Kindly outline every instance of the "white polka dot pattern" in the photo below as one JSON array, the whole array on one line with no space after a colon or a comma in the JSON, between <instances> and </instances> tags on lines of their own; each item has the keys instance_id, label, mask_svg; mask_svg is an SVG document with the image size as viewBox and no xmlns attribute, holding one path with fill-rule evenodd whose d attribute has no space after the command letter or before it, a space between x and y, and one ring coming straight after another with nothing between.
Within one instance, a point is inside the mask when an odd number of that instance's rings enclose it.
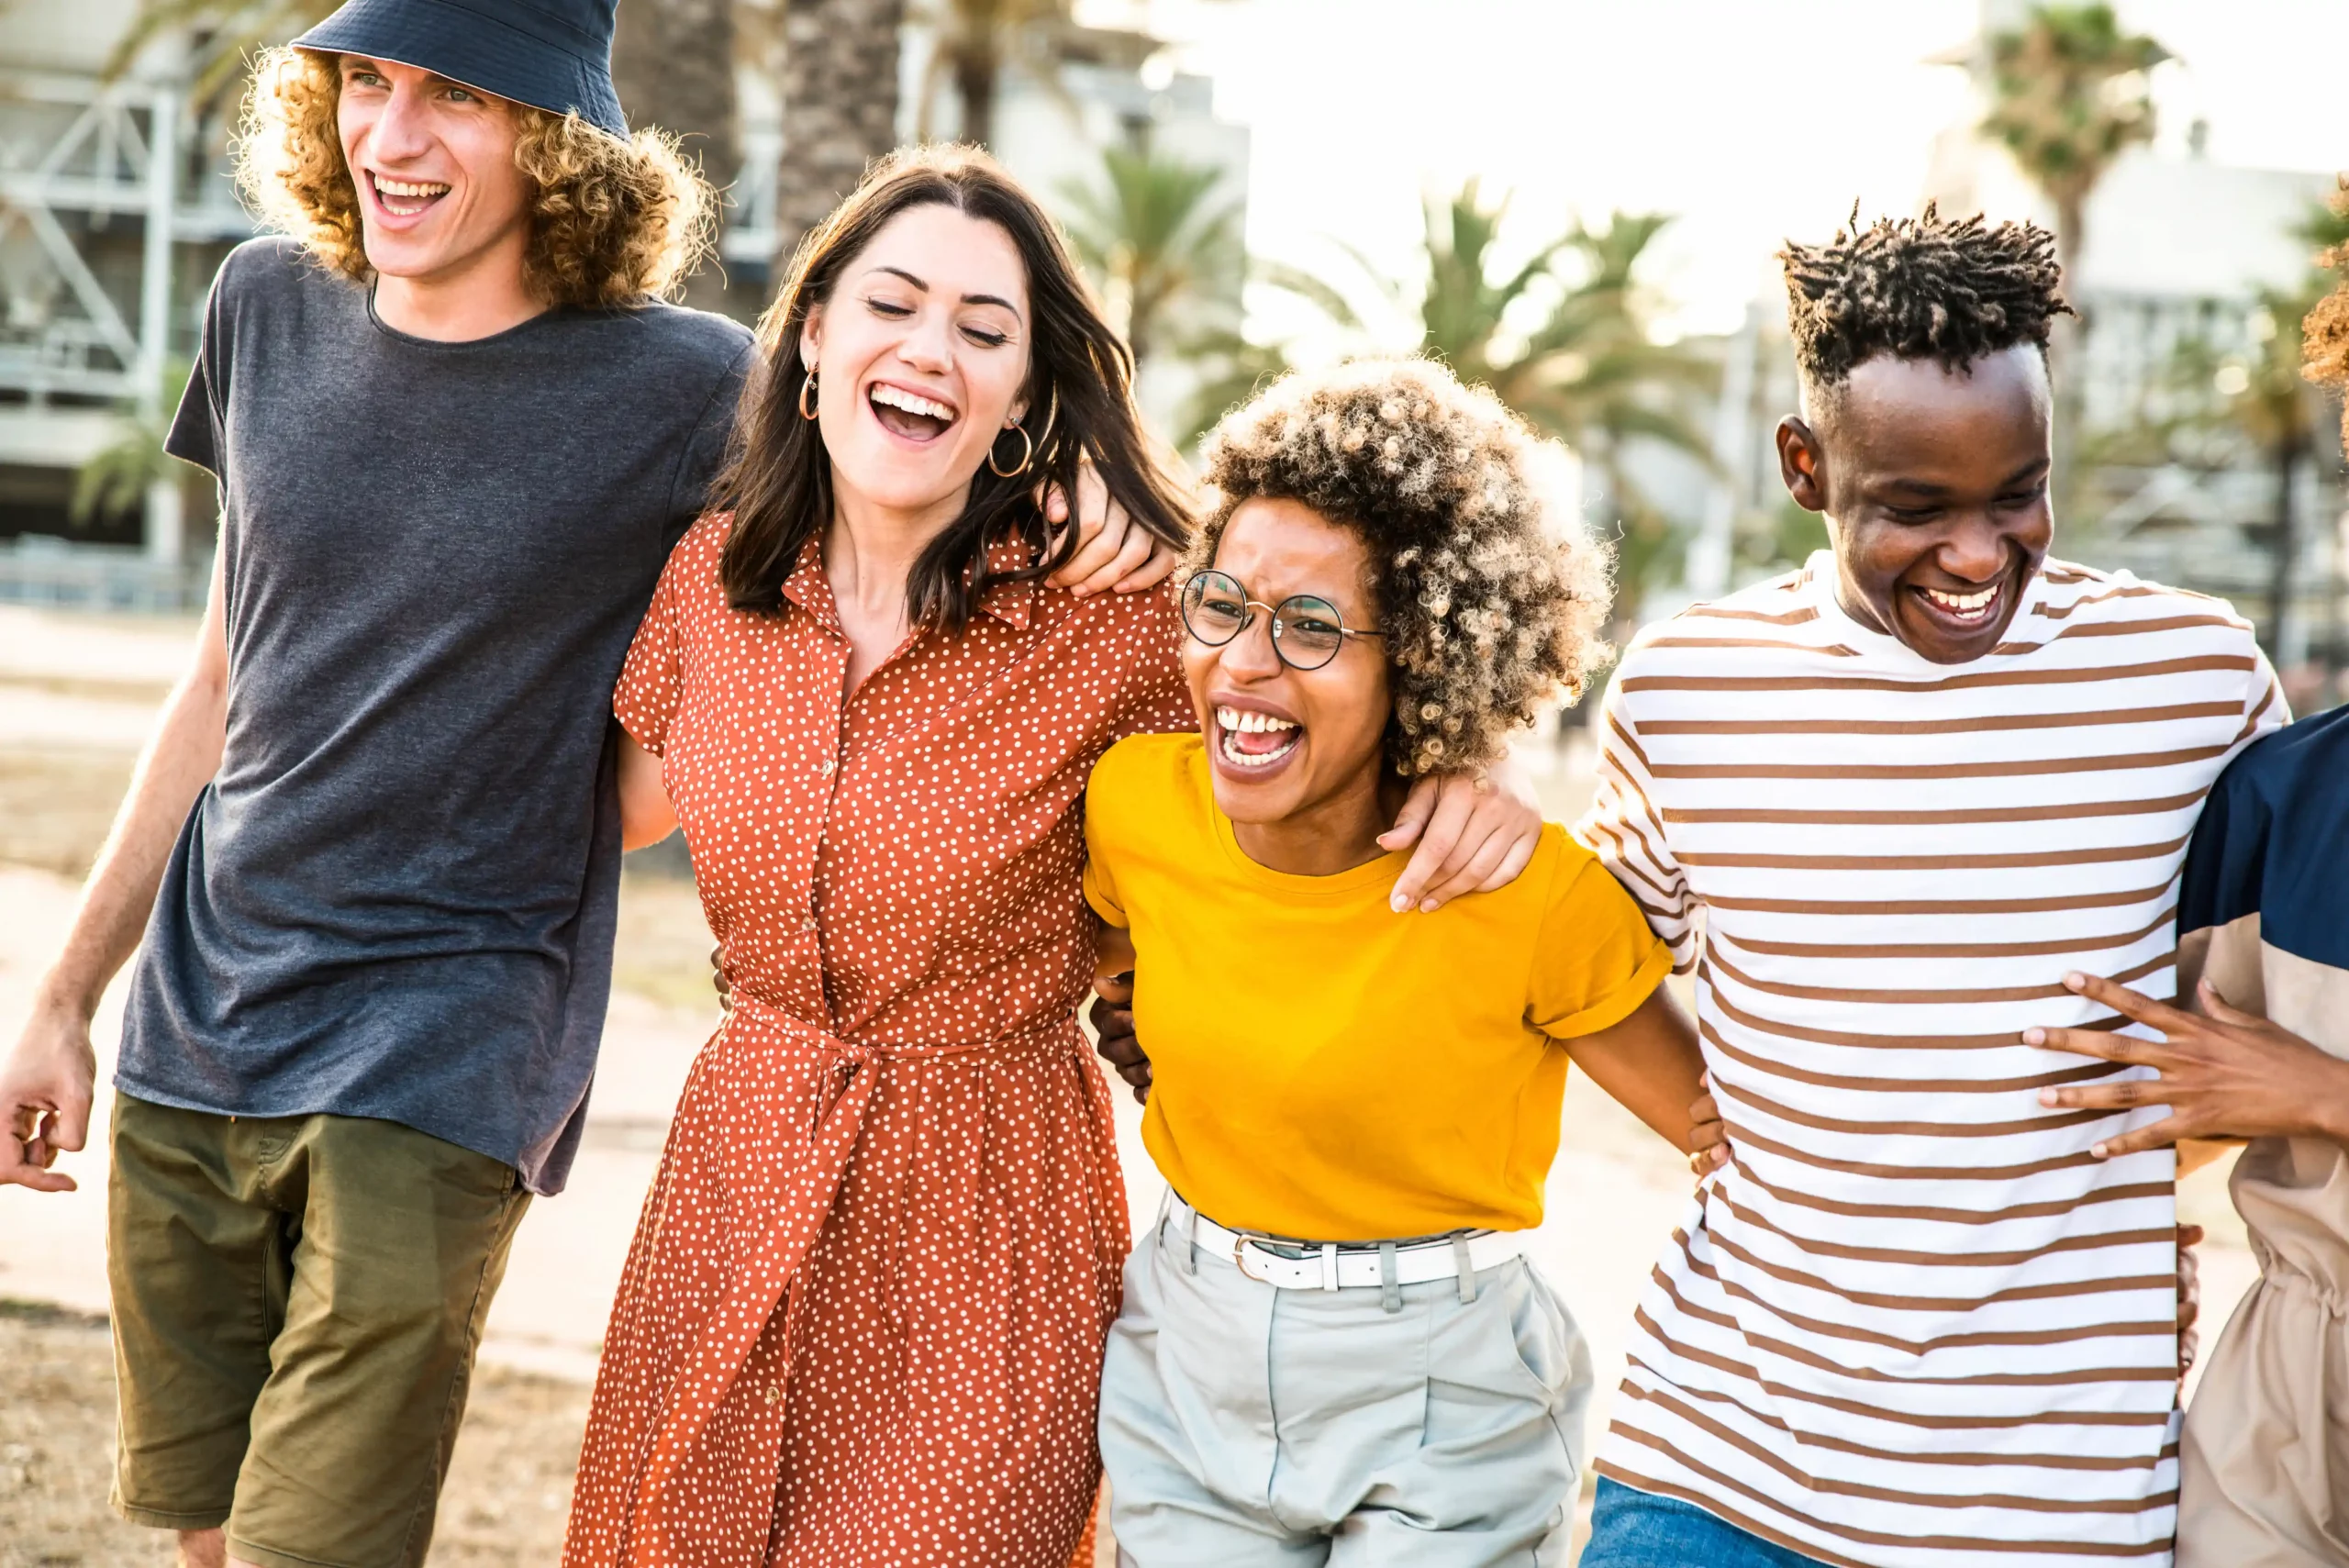
<instances>
[{"instance_id":1,"label":"white polka dot pattern","mask_svg":"<svg viewBox=\"0 0 2349 1568\"><path fill-rule=\"evenodd\" d=\"M695 1065L642 1216L606 1340L566 1540L565 1568L877 1568L883 1564L1063 1568L1078 1541L1098 1485L1094 1424L1101 1350L1128 1240L1106 1087L1074 1022L1094 958L1081 901L1083 784L1099 753L1124 734L1192 727L1176 659L1176 616L1165 594L1077 599L1033 583L997 584L963 634L917 633L843 702L848 650L815 546L803 553L774 618L733 612L716 579L726 519L699 522L674 552L624 669L614 708L628 731L662 757L737 1006Z\"/></svg>"}]
</instances>

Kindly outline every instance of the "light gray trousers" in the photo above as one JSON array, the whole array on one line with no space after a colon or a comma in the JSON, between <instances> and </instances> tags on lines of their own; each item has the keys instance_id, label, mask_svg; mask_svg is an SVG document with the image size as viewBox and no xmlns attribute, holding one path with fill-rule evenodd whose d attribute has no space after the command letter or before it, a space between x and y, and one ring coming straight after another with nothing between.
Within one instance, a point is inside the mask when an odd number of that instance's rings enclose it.
<instances>
[{"instance_id":1,"label":"light gray trousers","mask_svg":"<svg viewBox=\"0 0 2349 1568\"><path fill-rule=\"evenodd\" d=\"M1476 1276L1472 1302L1453 1278L1400 1287L1399 1310L1378 1286L1329 1292L1278 1290L1188 1241L1187 1211L1177 1202L1137 1247L1126 1268L1124 1307L1109 1335L1101 1398L1100 1436L1121 1563L1130 1568L1294 1568L1305 1566L1454 1568L1565 1563L1584 1448L1581 1432L1593 1385L1587 1351L1567 1310L1522 1258Z\"/></svg>"}]
</instances>

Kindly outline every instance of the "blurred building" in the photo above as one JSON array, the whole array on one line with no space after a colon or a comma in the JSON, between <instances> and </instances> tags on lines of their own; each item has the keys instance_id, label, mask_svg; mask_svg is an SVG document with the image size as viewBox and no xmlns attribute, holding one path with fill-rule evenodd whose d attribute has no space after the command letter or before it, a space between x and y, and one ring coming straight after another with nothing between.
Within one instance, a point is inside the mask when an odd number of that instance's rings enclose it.
<instances>
[{"instance_id":1,"label":"blurred building","mask_svg":"<svg viewBox=\"0 0 2349 1568\"><path fill-rule=\"evenodd\" d=\"M56 599L177 607L200 598L211 527L211 488L197 476L149 462L152 483L130 482L138 505L76 526L71 514L77 473L110 450L152 450L195 344L202 298L220 257L252 228L233 196L218 107L193 100L182 46L161 43L108 80L108 60L131 19L132 0L12 6L0 36L0 599Z\"/></svg>"}]
</instances>

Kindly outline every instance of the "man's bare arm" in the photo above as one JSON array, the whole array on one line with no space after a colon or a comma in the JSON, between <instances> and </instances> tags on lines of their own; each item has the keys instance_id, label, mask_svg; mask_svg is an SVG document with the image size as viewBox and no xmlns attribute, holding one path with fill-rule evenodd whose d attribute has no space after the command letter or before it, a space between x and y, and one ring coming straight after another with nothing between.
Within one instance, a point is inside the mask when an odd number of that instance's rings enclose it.
<instances>
[{"instance_id":1,"label":"man's bare arm","mask_svg":"<svg viewBox=\"0 0 2349 1568\"><path fill-rule=\"evenodd\" d=\"M0 1139L0 1183L52 1191L73 1189L74 1181L48 1168L60 1151L79 1151L86 1140L95 1070L89 1028L100 996L141 940L169 858L193 804L218 770L225 744L228 674L222 569L217 560L194 663L173 689L73 913L60 955L37 986L31 1014L0 1072L0 1115L7 1118L9 1137Z\"/></svg>"}]
</instances>

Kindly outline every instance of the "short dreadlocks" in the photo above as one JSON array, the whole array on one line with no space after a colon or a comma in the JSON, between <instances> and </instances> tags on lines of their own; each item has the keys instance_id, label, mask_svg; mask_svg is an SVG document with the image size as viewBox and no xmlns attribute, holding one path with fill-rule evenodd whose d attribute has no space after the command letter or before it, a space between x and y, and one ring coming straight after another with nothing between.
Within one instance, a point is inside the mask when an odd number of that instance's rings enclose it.
<instances>
[{"instance_id":1,"label":"short dreadlocks","mask_svg":"<svg viewBox=\"0 0 2349 1568\"><path fill-rule=\"evenodd\" d=\"M1980 216L1948 222L1930 205L1921 218L1880 218L1863 229L1855 205L1851 219L1829 245L1808 246L1789 241L1779 254L1787 282L1790 331L1806 387L1822 392L1842 384L1855 367L1881 354L1913 360L1932 358L1954 373L1988 355L2026 341L2045 348L2054 317L2073 313L2061 296L2053 234L2030 223L2005 222L1990 228Z\"/></svg>"}]
</instances>

